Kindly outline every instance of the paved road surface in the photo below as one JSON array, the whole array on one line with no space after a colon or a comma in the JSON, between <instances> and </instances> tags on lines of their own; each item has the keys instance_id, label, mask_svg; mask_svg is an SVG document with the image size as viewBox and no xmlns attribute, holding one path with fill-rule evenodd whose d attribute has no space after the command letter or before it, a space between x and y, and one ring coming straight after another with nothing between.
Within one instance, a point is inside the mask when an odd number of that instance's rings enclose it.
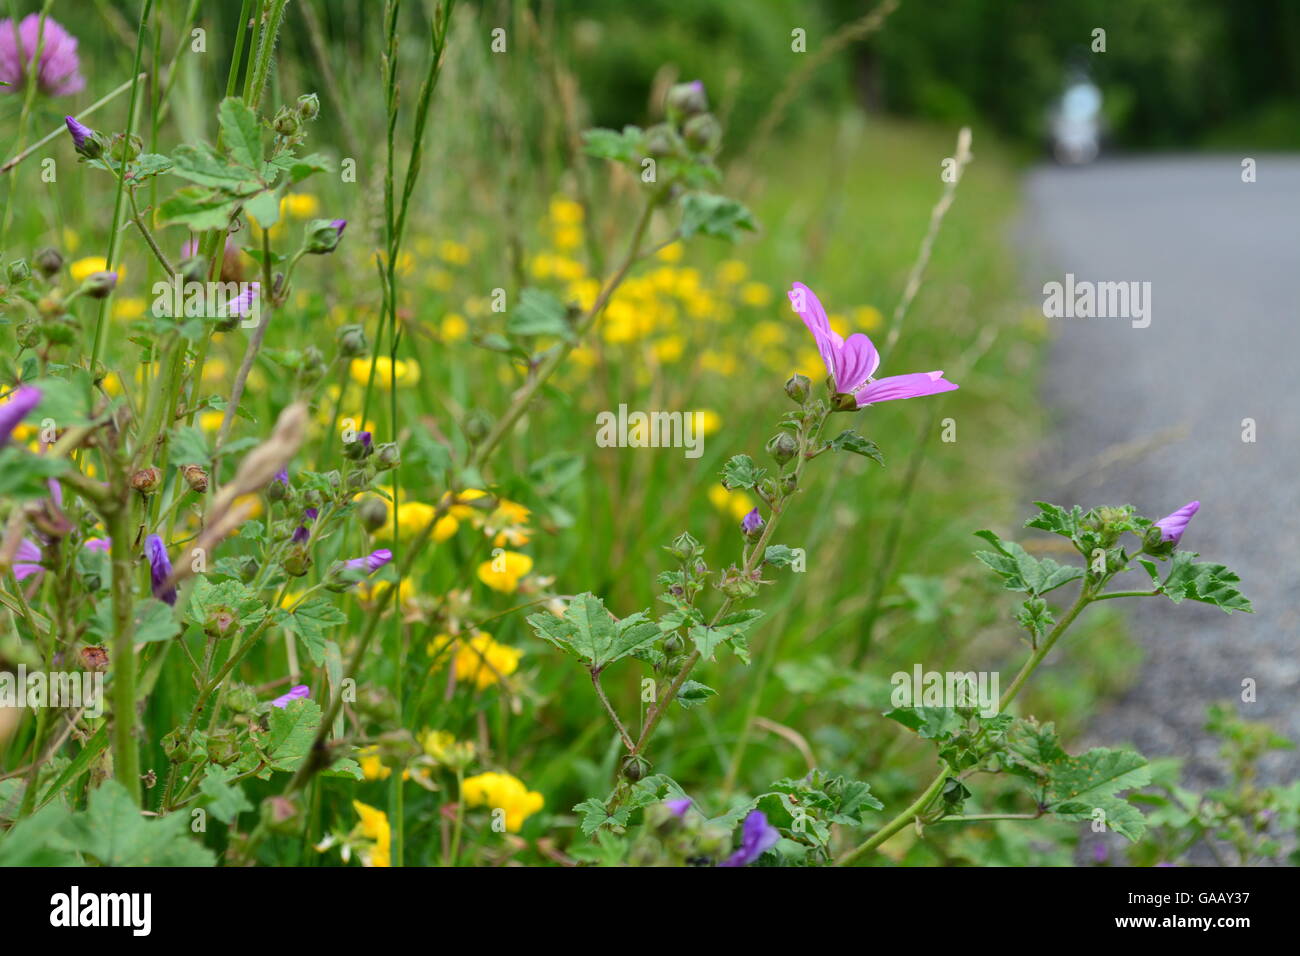
<instances>
[{"instance_id":1,"label":"paved road surface","mask_svg":"<svg viewBox=\"0 0 1300 956\"><path fill-rule=\"evenodd\" d=\"M1151 282L1151 325L1140 329L1123 319L1052 319L1060 333L1052 348L1044 398L1058 414L1043 473L1035 490L1056 501L1095 504L1131 502L1155 517L1197 498L1203 504L1182 543L1238 571L1258 613L1226 615L1214 607L1149 599L1130 602L1133 633L1146 652L1141 677L1123 699L1095 718L1090 743L1130 741L1149 756L1187 754L1193 781L1211 782L1217 747L1203 730L1206 703L1224 699L1239 701L1244 677L1258 681L1258 702L1238 708L1300 741L1300 315L1300 158L1257 156L1257 182L1241 182L1241 157L1115 160L1084 168L1043 168L1030 174L1022 236L1034 292L1070 271L1078 280ZM1270 779L1293 779L1300 774L1300 750L1265 764ZM1115 445L1160 437L1164 443L1136 455L1106 455ZM1256 421L1257 441L1242 442L1243 418ZM1168 439L1182 425L1186 436Z\"/></svg>"}]
</instances>

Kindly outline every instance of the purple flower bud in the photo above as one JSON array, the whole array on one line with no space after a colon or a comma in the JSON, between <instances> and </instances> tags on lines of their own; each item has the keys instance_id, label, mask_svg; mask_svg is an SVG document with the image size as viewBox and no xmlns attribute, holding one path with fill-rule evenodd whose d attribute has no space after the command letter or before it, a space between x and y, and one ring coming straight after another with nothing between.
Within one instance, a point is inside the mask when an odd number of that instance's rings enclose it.
<instances>
[{"instance_id":1,"label":"purple flower bud","mask_svg":"<svg viewBox=\"0 0 1300 956\"><path fill-rule=\"evenodd\" d=\"M71 115L66 115L65 123L72 138L77 151L81 152L93 138L93 130L83 124Z\"/></svg>"},{"instance_id":2,"label":"purple flower bud","mask_svg":"<svg viewBox=\"0 0 1300 956\"><path fill-rule=\"evenodd\" d=\"M719 865L723 867L741 867L755 861L767 850L776 845L780 838L779 832L769 824L764 813L758 810L752 810L743 823L741 846L726 860Z\"/></svg>"},{"instance_id":3,"label":"purple flower bud","mask_svg":"<svg viewBox=\"0 0 1300 956\"><path fill-rule=\"evenodd\" d=\"M271 702L272 706L283 709L287 707L291 702L308 697L310 692L308 685L296 685L289 690L286 694L276 698Z\"/></svg>"},{"instance_id":4,"label":"purple flower bud","mask_svg":"<svg viewBox=\"0 0 1300 956\"><path fill-rule=\"evenodd\" d=\"M99 299L106 298L116 287L119 277L117 271L100 271L91 274L83 281L82 290L91 297Z\"/></svg>"},{"instance_id":5,"label":"purple flower bud","mask_svg":"<svg viewBox=\"0 0 1300 956\"><path fill-rule=\"evenodd\" d=\"M8 442L14 429L41 401L42 393L37 387L23 386L16 389L0 407L0 448L4 447Z\"/></svg>"},{"instance_id":6,"label":"purple flower bud","mask_svg":"<svg viewBox=\"0 0 1300 956\"><path fill-rule=\"evenodd\" d=\"M305 544L310 538L310 533L305 526L299 525L294 531L291 538L292 543L297 544Z\"/></svg>"},{"instance_id":7,"label":"purple flower bud","mask_svg":"<svg viewBox=\"0 0 1300 956\"><path fill-rule=\"evenodd\" d=\"M688 798L681 798L664 801L664 805L677 817L684 817L691 806L691 800Z\"/></svg>"},{"instance_id":8,"label":"purple flower bud","mask_svg":"<svg viewBox=\"0 0 1300 956\"><path fill-rule=\"evenodd\" d=\"M317 519L319 513L317 508L309 507L304 510L304 520L307 522L311 522Z\"/></svg>"},{"instance_id":9,"label":"purple flower bud","mask_svg":"<svg viewBox=\"0 0 1300 956\"><path fill-rule=\"evenodd\" d=\"M1200 501L1193 501L1156 522L1153 525L1161 530L1161 542L1178 544L1191 519L1198 512L1200 505Z\"/></svg>"},{"instance_id":10,"label":"purple flower bud","mask_svg":"<svg viewBox=\"0 0 1300 956\"><path fill-rule=\"evenodd\" d=\"M286 485L289 485L289 477L286 469L282 469L276 473L274 480Z\"/></svg>"},{"instance_id":11,"label":"purple flower bud","mask_svg":"<svg viewBox=\"0 0 1300 956\"><path fill-rule=\"evenodd\" d=\"M156 534L151 534L146 538L145 545L146 556L150 564L152 589L154 597L174 606L177 599L177 593L174 587L165 587L166 583L172 572L172 566L162 539Z\"/></svg>"},{"instance_id":12,"label":"purple flower bud","mask_svg":"<svg viewBox=\"0 0 1300 956\"><path fill-rule=\"evenodd\" d=\"M757 507L756 507L743 517L740 527L743 533L747 536L755 536L760 533L765 524L761 516Z\"/></svg>"},{"instance_id":13,"label":"purple flower bud","mask_svg":"<svg viewBox=\"0 0 1300 956\"><path fill-rule=\"evenodd\" d=\"M343 218L332 220L313 220L308 223L305 251L312 254L325 254L332 253L338 245L347 223Z\"/></svg>"},{"instance_id":14,"label":"purple flower bud","mask_svg":"<svg viewBox=\"0 0 1300 956\"><path fill-rule=\"evenodd\" d=\"M362 570L368 574L373 573L392 560L392 551L387 549L379 549L364 557L349 560L345 562L345 567L350 570Z\"/></svg>"}]
</instances>

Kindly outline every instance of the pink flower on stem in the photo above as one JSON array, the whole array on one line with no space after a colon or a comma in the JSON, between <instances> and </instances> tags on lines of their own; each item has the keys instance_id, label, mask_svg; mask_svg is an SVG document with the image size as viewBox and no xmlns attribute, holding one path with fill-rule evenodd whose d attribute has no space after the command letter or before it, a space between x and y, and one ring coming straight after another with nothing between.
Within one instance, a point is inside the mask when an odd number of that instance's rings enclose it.
<instances>
[{"instance_id":1,"label":"pink flower on stem","mask_svg":"<svg viewBox=\"0 0 1300 956\"><path fill-rule=\"evenodd\" d=\"M880 364L880 356L868 336L857 332L845 339L831 328L825 310L811 289L796 281L788 294L795 312L799 314L813 336L820 355L838 393L853 395L859 408L878 402L925 396L956 390L959 386L944 379L942 370L885 377L877 380L872 377Z\"/></svg>"}]
</instances>

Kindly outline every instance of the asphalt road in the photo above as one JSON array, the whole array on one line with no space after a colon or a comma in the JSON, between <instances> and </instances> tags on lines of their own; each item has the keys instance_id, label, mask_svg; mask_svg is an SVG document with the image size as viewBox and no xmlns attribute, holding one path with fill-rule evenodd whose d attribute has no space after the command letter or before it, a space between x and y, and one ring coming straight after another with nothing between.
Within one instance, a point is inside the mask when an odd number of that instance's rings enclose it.
<instances>
[{"instance_id":1,"label":"asphalt road","mask_svg":"<svg viewBox=\"0 0 1300 956\"><path fill-rule=\"evenodd\" d=\"M1161 516L1196 498L1202 505L1181 543L1239 572L1257 613L1226 615L1215 607L1152 598L1129 601L1131 630L1146 652L1140 675L1128 694L1095 717L1088 744L1131 742L1148 756L1184 755L1193 783L1216 781L1217 745L1204 730L1206 704L1222 699L1300 742L1300 284L1300 158L1259 155L1255 183L1242 182L1241 156L1103 161L1085 168L1040 168L1029 175L1021 238L1032 293L1041 299L1043 283L1055 279L1151 282L1150 325L1140 329L1124 318L1058 318L1043 397L1056 416L1033 491L1049 500L1086 505L1133 503L1146 515ZM1269 758L1264 775L1274 780L1300 777L1300 749ZM1246 677L1257 682L1257 703L1240 702ZM1255 421L1255 442L1243 442L1243 419Z\"/></svg>"}]
</instances>

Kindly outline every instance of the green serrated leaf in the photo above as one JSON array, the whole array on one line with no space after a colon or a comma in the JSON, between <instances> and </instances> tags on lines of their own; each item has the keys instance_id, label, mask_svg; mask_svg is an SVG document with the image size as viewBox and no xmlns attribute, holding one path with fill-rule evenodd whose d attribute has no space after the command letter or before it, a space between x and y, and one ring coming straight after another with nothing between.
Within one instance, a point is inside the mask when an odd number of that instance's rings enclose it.
<instances>
[{"instance_id":1,"label":"green serrated leaf","mask_svg":"<svg viewBox=\"0 0 1300 956\"><path fill-rule=\"evenodd\" d=\"M582 659L592 669L597 671L653 642L661 635L660 627L641 611L616 622L599 598L588 592L579 595L572 600L560 619L549 613L536 613L526 620L537 636Z\"/></svg>"},{"instance_id":2,"label":"green serrated leaf","mask_svg":"<svg viewBox=\"0 0 1300 956\"><path fill-rule=\"evenodd\" d=\"M72 815L60 833L70 846L102 866L111 867L138 866L213 866L215 861L213 853L190 838L188 814L177 813L154 819L145 818L124 787L115 780L109 780L90 793L87 812Z\"/></svg>"},{"instance_id":3,"label":"green serrated leaf","mask_svg":"<svg viewBox=\"0 0 1300 956\"><path fill-rule=\"evenodd\" d=\"M727 197L704 192L688 192L681 199L682 215L679 230L684 239L699 234L735 242L740 230L755 231L756 223L750 210L738 201Z\"/></svg>"},{"instance_id":4,"label":"green serrated leaf","mask_svg":"<svg viewBox=\"0 0 1300 956\"><path fill-rule=\"evenodd\" d=\"M716 695L717 691L712 688L693 680L687 680L680 687L675 699L683 708L690 709L704 703L711 697Z\"/></svg>"},{"instance_id":5,"label":"green serrated leaf","mask_svg":"<svg viewBox=\"0 0 1300 956\"><path fill-rule=\"evenodd\" d=\"M511 310L506 327L511 334L525 336L549 335L567 337L572 333L565 305L555 296L542 290L528 288L521 292L518 304Z\"/></svg>"},{"instance_id":6,"label":"green serrated leaf","mask_svg":"<svg viewBox=\"0 0 1300 956\"><path fill-rule=\"evenodd\" d=\"M766 469L757 467L749 455L734 455L725 463L721 476L722 484L729 489L752 488L759 482L766 473Z\"/></svg>"},{"instance_id":7,"label":"green serrated leaf","mask_svg":"<svg viewBox=\"0 0 1300 956\"><path fill-rule=\"evenodd\" d=\"M248 812L254 809L241 788L231 781L239 774L235 768L210 765L205 772L199 787L200 792L210 800L207 807L211 813L228 826L232 824L241 812Z\"/></svg>"},{"instance_id":8,"label":"green serrated leaf","mask_svg":"<svg viewBox=\"0 0 1300 956\"><path fill-rule=\"evenodd\" d=\"M258 170L262 163L263 150L261 136L261 125L255 112L238 97L227 97L219 104L218 113L223 142L235 162L249 170Z\"/></svg>"},{"instance_id":9,"label":"green serrated leaf","mask_svg":"<svg viewBox=\"0 0 1300 956\"><path fill-rule=\"evenodd\" d=\"M883 456L875 443L861 436L853 430L846 430L827 442L828 447L834 450L845 451L866 457L882 465L884 464Z\"/></svg>"}]
</instances>

